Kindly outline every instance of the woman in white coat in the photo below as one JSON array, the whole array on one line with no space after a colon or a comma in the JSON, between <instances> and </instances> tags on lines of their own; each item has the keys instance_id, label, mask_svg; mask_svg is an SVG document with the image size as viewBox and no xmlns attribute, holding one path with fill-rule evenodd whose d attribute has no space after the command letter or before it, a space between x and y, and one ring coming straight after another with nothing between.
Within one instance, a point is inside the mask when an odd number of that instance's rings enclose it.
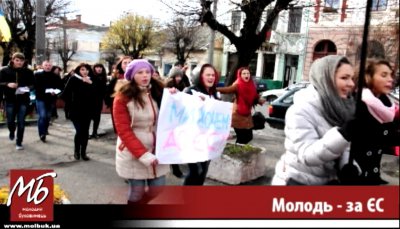
<instances>
[{"instance_id":1,"label":"woman in white coat","mask_svg":"<svg viewBox=\"0 0 400 229\"><path fill-rule=\"evenodd\" d=\"M285 146L286 152L282 155L275 168L275 174L272 180L272 185L322 185L329 184L335 181L337 172L337 160L344 152L349 150L349 142L345 139L341 133L348 128L349 121L353 119L355 108L355 101L352 96L353 91L355 86L354 81L354 71L352 66L346 58L341 56L331 55L317 60L312 64L309 77L311 85L295 94L294 99L294 103L289 109L285 118Z\"/></svg>"}]
</instances>

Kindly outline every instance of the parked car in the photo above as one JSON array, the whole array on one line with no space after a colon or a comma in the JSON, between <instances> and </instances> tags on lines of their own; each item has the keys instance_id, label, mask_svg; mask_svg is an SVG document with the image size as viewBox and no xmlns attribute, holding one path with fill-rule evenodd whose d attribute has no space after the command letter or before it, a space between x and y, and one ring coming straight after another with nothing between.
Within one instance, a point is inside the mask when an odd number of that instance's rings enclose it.
<instances>
[{"instance_id":1,"label":"parked car","mask_svg":"<svg viewBox=\"0 0 400 229\"><path fill-rule=\"evenodd\" d=\"M293 98L296 92L300 91L300 90L305 88L310 84L308 83L303 83L301 84L296 84L296 86L291 86L287 87L281 96L280 96L271 103L268 107L268 111L269 117L266 118L266 121L271 127L279 129L283 129L285 125L285 117L287 110L293 103Z\"/></svg>"},{"instance_id":2,"label":"parked car","mask_svg":"<svg viewBox=\"0 0 400 229\"><path fill-rule=\"evenodd\" d=\"M264 91L261 95L262 98L266 99L266 100L269 104L276 99L285 93L293 89L294 88L305 88L310 83L307 81L304 81L294 84L282 89L275 89Z\"/></svg>"},{"instance_id":3,"label":"parked car","mask_svg":"<svg viewBox=\"0 0 400 229\"><path fill-rule=\"evenodd\" d=\"M255 83L256 83L257 94L258 93L260 93L268 90L267 84L266 82L262 82L264 81L260 78L253 78Z\"/></svg>"},{"instance_id":4,"label":"parked car","mask_svg":"<svg viewBox=\"0 0 400 229\"><path fill-rule=\"evenodd\" d=\"M267 83L262 81L263 80L259 78L253 77L254 81L256 84L257 93L259 93L263 92L267 90ZM225 77L221 77L220 81L217 83L217 87L224 87L224 85Z\"/></svg>"}]
</instances>

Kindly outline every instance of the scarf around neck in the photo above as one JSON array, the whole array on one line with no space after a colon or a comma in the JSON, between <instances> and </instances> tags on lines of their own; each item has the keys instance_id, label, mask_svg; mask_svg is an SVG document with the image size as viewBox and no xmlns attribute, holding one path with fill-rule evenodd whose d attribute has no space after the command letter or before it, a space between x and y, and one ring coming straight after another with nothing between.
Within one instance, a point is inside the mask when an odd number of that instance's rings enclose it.
<instances>
[{"instance_id":1,"label":"scarf around neck","mask_svg":"<svg viewBox=\"0 0 400 229\"><path fill-rule=\"evenodd\" d=\"M370 114L378 121L382 124L383 123L393 122L395 115L395 107L393 103L392 103L390 107L385 105L380 99L375 96L374 95L370 89L366 88L364 88L362 92L362 100L366 105Z\"/></svg>"}]
</instances>

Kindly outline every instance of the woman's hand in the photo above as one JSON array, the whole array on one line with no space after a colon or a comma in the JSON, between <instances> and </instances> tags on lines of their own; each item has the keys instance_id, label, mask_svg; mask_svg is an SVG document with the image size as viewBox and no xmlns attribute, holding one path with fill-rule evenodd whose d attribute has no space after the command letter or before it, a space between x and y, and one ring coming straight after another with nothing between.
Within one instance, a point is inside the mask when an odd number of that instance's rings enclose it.
<instances>
[{"instance_id":1,"label":"woman's hand","mask_svg":"<svg viewBox=\"0 0 400 229\"><path fill-rule=\"evenodd\" d=\"M17 84L15 83L9 83L6 85L10 88L17 88Z\"/></svg>"},{"instance_id":2,"label":"woman's hand","mask_svg":"<svg viewBox=\"0 0 400 229\"><path fill-rule=\"evenodd\" d=\"M82 80L84 82L90 84L92 84L92 81L87 77L83 77Z\"/></svg>"}]
</instances>

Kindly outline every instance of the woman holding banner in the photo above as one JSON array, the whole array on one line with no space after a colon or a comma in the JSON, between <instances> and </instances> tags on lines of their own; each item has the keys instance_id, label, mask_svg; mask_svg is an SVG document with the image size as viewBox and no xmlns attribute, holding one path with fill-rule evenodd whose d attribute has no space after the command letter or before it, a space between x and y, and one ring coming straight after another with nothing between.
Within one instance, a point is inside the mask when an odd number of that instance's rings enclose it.
<instances>
[{"instance_id":1,"label":"woman holding banner","mask_svg":"<svg viewBox=\"0 0 400 229\"><path fill-rule=\"evenodd\" d=\"M253 126L252 114L251 113L252 107L258 104L262 105L265 103L265 99L260 98L260 97L257 93L256 87L251 77L249 67L242 67L237 70L237 79L231 86L227 87L221 87L216 89L223 94L228 94L235 93L235 100L233 104L232 122L232 126L236 133L237 138L236 143L245 144L249 143L253 138L253 134L252 130Z\"/></svg>"},{"instance_id":2,"label":"woman holding banner","mask_svg":"<svg viewBox=\"0 0 400 229\"><path fill-rule=\"evenodd\" d=\"M116 168L118 175L128 180L129 185L128 204L146 204L161 191L160 186L165 185L166 181L165 176L169 170L169 166L158 164L158 161L154 154L155 150L156 125L163 91L161 83L155 80L151 77L154 71L153 66L146 60L140 58L129 63L124 76L126 80L120 84L122 84L117 90L113 105L113 112L115 125L118 137L116 151ZM148 192L144 191L147 184Z\"/></svg>"},{"instance_id":3,"label":"woman holding banner","mask_svg":"<svg viewBox=\"0 0 400 229\"><path fill-rule=\"evenodd\" d=\"M345 57L334 55L330 55L317 60L312 65L310 71L310 77L311 85L295 94L294 99L294 103L289 109L286 115L285 124L285 145L286 151L278 162L275 169L275 174L272 180L272 185L317 185L332 184L336 179L337 170L335 161L346 151L348 151L350 143L346 139L343 133L349 131L355 110L355 102L351 95L352 95L355 85L353 80L354 76L354 70L350 63Z\"/></svg>"},{"instance_id":4,"label":"woman holding banner","mask_svg":"<svg viewBox=\"0 0 400 229\"><path fill-rule=\"evenodd\" d=\"M192 79L193 85L187 88L183 91L189 94L193 94L193 90L194 91L202 93L201 97L204 101L205 97L207 97L214 99L218 99L216 87L219 78L218 74L216 70L212 65L208 64L204 64L200 69L199 73L197 75L197 71L194 70L195 73L192 75ZM210 161L208 160L203 162L191 163L188 164L189 172L184 181L183 185L203 185L206 177Z\"/></svg>"}]
</instances>

